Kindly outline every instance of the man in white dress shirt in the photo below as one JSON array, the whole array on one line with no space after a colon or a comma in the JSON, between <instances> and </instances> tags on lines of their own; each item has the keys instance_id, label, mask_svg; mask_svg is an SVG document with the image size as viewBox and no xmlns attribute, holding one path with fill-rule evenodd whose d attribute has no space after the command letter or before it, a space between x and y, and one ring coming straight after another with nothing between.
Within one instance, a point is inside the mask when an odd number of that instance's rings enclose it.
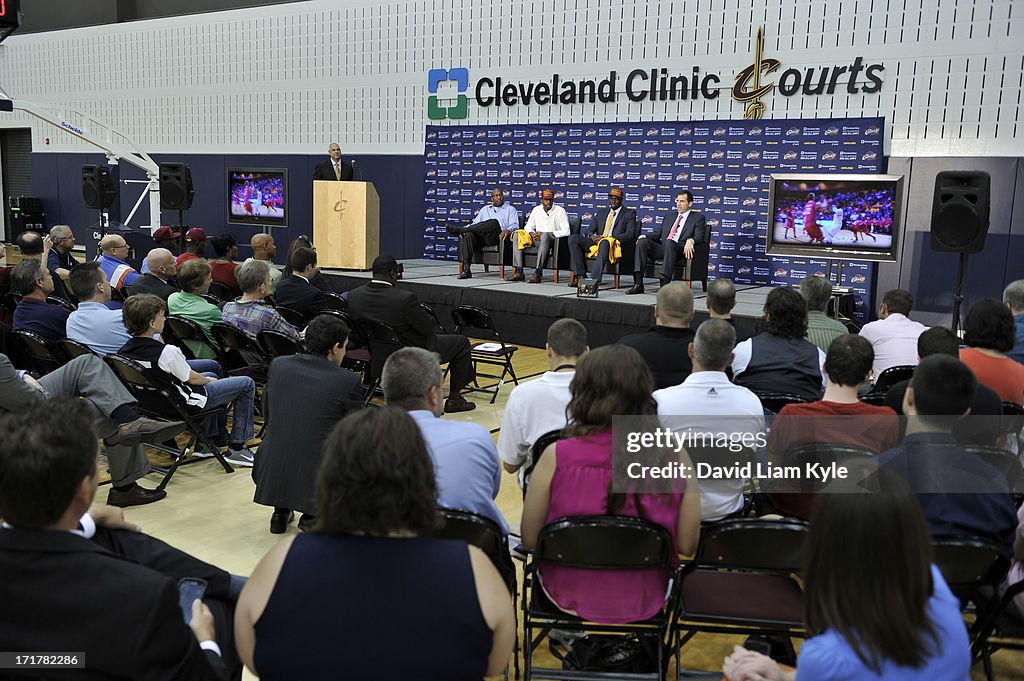
<instances>
[{"instance_id":1,"label":"man in white dress shirt","mask_svg":"<svg viewBox=\"0 0 1024 681\"><path fill-rule=\"evenodd\" d=\"M901 289L893 289L885 293L879 310L879 319L862 327L859 335L870 342L875 353L873 371L875 380L886 369L894 366L918 364L917 339L928 327L908 318L913 302L913 297L908 291Z\"/></svg>"},{"instance_id":2,"label":"man in white dress shirt","mask_svg":"<svg viewBox=\"0 0 1024 681\"><path fill-rule=\"evenodd\" d=\"M537 266L534 274L527 278L527 283L538 283L542 280L543 272L550 252L553 248L556 239L568 236L570 231L567 213L561 206L554 204L555 193L551 190L546 189L541 192L541 204L532 209L524 229L516 232L517 241L513 243L513 263L519 272L523 272L524 247L521 246L524 232L529 236L532 243L538 246Z\"/></svg>"}]
</instances>

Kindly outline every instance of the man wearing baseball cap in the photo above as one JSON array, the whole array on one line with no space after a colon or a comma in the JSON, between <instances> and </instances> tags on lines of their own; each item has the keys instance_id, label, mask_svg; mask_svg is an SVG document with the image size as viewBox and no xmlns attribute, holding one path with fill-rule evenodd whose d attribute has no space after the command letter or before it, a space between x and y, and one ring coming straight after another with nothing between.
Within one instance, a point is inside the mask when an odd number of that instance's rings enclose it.
<instances>
[{"instance_id":1,"label":"man wearing baseball cap","mask_svg":"<svg viewBox=\"0 0 1024 681\"><path fill-rule=\"evenodd\" d=\"M541 192L541 204L533 208L523 230L515 230L516 239L513 243L513 263L519 273L523 271L524 249L538 243L537 267L533 275L526 279L527 283L538 283L542 280L543 272L549 254L558 238L568 236L570 232L568 217L563 207L554 204L555 193L550 189L546 189Z\"/></svg>"},{"instance_id":2,"label":"man wearing baseball cap","mask_svg":"<svg viewBox=\"0 0 1024 681\"><path fill-rule=\"evenodd\" d=\"M179 270L183 263L189 260L202 259L205 257L205 250L207 237L204 228L194 227L186 231L186 250L176 258L175 264Z\"/></svg>"},{"instance_id":3,"label":"man wearing baseball cap","mask_svg":"<svg viewBox=\"0 0 1024 681\"><path fill-rule=\"evenodd\" d=\"M624 192L620 188L612 187L608 193L609 206L598 210L591 224L580 234L570 236L568 242L575 281L570 281L570 286L576 286L582 281L585 272L587 255L597 246L597 251L592 270L592 287L596 290L600 285L605 265L615 251L611 250L614 245L620 248L622 243L632 244L639 233L635 209L623 207Z\"/></svg>"},{"instance_id":4,"label":"man wearing baseball cap","mask_svg":"<svg viewBox=\"0 0 1024 681\"><path fill-rule=\"evenodd\" d=\"M152 233L152 238L156 244L156 248L165 249L171 253L172 257L177 255L179 248L179 240L182 233L169 226L161 226ZM143 260L141 271L143 275L150 273L148 258Z\"/></svg>"}]
</instances>

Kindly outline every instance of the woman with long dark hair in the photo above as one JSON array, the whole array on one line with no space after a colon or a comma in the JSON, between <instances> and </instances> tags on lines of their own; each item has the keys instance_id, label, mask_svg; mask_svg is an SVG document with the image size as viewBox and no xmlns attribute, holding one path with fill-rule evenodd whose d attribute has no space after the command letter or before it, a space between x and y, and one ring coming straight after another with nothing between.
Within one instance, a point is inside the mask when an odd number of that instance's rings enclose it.
<instances>
[{"instance_id":1,"label":"woman with long dark hair","mask_svg":"<svg viewBox=\"0 0 1024 681\"><path fill-rule=\"evenodd\" d=\"M795 678L819 681L881 679L903 681L965 680L969 677L970 655L967 633L960 612L959 603L931 561L932 551L928 529L916 499L900 480L882 470L882 494L837 493L820 495L815 504L804 559L804 614L808 637L799 653L796 673L783 671L769 657L737 647L725 661L724 670L729 681L791 681Z\"/></svg>"},{"instance_id":2,"label":"woman with long dark hair","mask_svg":"<svg viewBox=\"0 0 1024 681\"><path fill-rule=\"evenodd\" d=\"M672 536L678 553L689 556L695 552L699 533L700 505L697 487L693 480L677 480L671 490L654 492L643 479L630 479L626 467L646 455L615 451L612 428L614 416L632 416L630 430L650 430L658 426L656 403L652 397L654 385L648 366L633 348L611 344L588 352L579 360L570 389L571 399L567 408L568 422L563 439L545 449L536 465L528 487L521 526L523 545L532 549L542 528L560 517L606 515L640 517L665 528ZM609 623L632 622L649 618L660 610L665 601L668 576L658 570L633 571L591 570L560 566L540 566L540 584L557 607L588 620ZM684 451L678 462L691 466Z\"/></svg>"},{"instance_id":3,"label":"woman with long dark hair","mask_svg":"<svg viewBox=\"0 0 1024 681\"><path fill-rule=\"evenodd\" d=\"M316 522L311 533L293 536L276 545L259 564L241 594L236 611L235 626L237 648L244 663L264 681L291 679L435 679L439 681L475 681L502 672L511 653L515 634L514 610L506 587L489 558L481 551L462 542L431 539L438 521L434 467L418 426L405 411L393 408L361 410L342 419L328 436L316 485Z\"/></svg>"}]
</instances>

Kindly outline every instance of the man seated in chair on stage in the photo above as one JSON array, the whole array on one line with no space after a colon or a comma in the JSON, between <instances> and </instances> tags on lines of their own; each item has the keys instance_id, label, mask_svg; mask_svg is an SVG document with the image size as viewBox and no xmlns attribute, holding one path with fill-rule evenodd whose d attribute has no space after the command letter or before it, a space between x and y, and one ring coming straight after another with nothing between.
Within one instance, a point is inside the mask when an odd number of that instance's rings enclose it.
<instances>
[{"instance_id":1,"label":"man seated in chair on stage","mask_svg":"<svg viewBox=\"0 0 1024 681\"><path fill-rule=\"evenodd\" d=\"M481 257L481 248L502 242L519 227L519 213L510 203L506 203L504 192L499 188L494 188L491 192L491 204L481 208L469 225L461 227L451 225L447 227L448 233L460 237L460 251L459 260L463 267L458 279L467 279L472 277L471 268L475 254ZM518 269L513 272L513 280L518 273Z\"/></svg>"},{"instance_id":2,"label":"man seated in chair on stage","mask_svg":"<svg viewBox=\"0 0 1024 681\"><path fill-rule=\"evenodd\" d=\"M512 281L521 281L524 261L524 250L535 244L538 245L537 266L533 275L526 279L527 283L539 283L542 279L543 273L549 254L557 240L570 234L568 216L563 207L554 204L555 193L551 190L547 188L541 192L541 204L533 208L524 229L514 231L513 236L513 263L517 271L512 277Z\"/></svg>"},{"instance_id":3,"label":"man seated in chair on stage","mask_svg":"<svg viewBox=\"0 0 1024 681\"><path fill-rule=\"evenodd\" d=\"M621 244L633 242L639 233L635 209L623 207L624 192L618 187L609 190L609 206L598 211L594 217L592 224L582 234L570 235L568 242L574 276L569 286L578 286L584 277L588 254L594 257L591 287L595 291L599 288L606 263L614 263L621 255Z\"/></svg>"},{"instance_id":4,"label":"man seated in chair on stage","mask_svg":"<svg viewBox=\"0 0 1024 681\"><path fill-rule=\"evenodd\" d=\"M372 263L372 281L349 292L348 303L349 311L355 321L368 320L388 325L392 328L404 344L427 349L439 353L441 364L448 363L450 370L450 389L449 396L444 405L444 411L449 413L474 410L477 406L459 394L476 376L471 354L469 339L460 334L437 334L435 320L423 309L417 296L407 289L397 288L398 276L398 263L392 255L380 255Z\"/></svg>"},{"instance_id":5,"label":"man seated in chair on stage","mask_svg":"<svg viewBox=\"0 0 1024 681\"><path fill-rule=\"evenodd\" d=\"M659 283L663 286L671 280L676 263L681 256L690 261L694 258L695 244L706 242L708 233L705 216L700 212L692 209L693 195L688 191L677 192L675 202L676 212L671 212L664 217L660 231L650 235L640 235L637 240L634 264L634 285L626 294L637 294L644 293L643 277L648 263L651 259L663 259L663 265L658 273Z\"/></svg>"}]
</instances>

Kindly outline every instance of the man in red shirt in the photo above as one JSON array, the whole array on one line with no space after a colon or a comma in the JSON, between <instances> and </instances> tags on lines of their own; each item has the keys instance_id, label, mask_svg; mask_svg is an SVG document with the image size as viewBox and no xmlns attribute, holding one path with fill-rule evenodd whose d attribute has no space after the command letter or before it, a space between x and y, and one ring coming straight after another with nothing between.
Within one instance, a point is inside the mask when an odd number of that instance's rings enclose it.
<instances>
[{"instance_id":1,"label":"man in red shirt","mask_svg":"<svg viewBox=\"0 0 1024 681\"><path fill-rule=\"evenodd\" d=\"M177 269L180 269L183 263L189 260L201 259L205 258L205 251L207 236L204 229L196 227L189 229L186 233L186 250L176 258L175 263Z\"/></svg>"},{"instance_id":2,"label":"man in red shirt","mask_svg":"<svg viewBox=\"0 0 1024 681\"><path fill-rule=\"evenodd\" d=\"M772 426L767 448L768 460L773 465L794 465L785 459L787 451L796 445L812 443L854 445L881 452L895 446L899 439L899 420L893 409L859 402L858 387L869 381L874 355L871 343L856 334L848 334L835 339L829 346L824 365L827 380L823 399L815 402L787 405L779 413ZM809 520L815 496L813 492L774 491L766 495L777 513ZM788 481L783 489L795 489Z\"/></svg>"}]
</instances>

